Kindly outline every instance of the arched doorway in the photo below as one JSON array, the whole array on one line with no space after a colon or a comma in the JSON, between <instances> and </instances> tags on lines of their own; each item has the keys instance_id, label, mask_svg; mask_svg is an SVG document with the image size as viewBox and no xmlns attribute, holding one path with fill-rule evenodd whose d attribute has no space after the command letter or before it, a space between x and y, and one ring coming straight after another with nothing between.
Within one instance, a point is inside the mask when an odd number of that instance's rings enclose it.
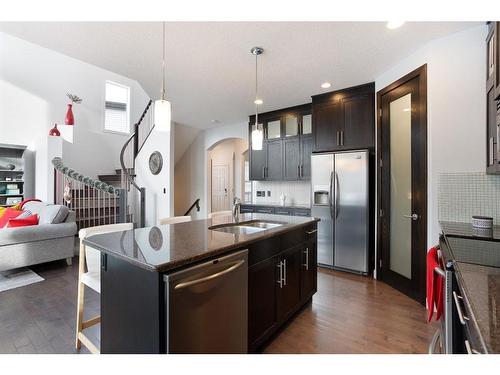
<instances>
[{"instance_id":1,"label":"arched doorway","mask_svg":"<svg viewBox=\"0 0 500 375\"><path fill-rule=\"evenodd\" d=\"M208 213L213 212L230 210L235 197L241 198L244 202L245 188L245 155L247 155L248 143L246 139L238 138L226 138L215 143L207 149L207 183Z\"/></svg>"}]
</instances>

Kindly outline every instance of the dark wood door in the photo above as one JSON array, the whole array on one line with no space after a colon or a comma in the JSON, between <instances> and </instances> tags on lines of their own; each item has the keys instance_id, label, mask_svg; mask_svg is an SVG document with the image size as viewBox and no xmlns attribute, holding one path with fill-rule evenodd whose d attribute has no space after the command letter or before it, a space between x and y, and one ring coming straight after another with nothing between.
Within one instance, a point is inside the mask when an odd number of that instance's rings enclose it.
<instances>
[{"instance_id":1,"label":"dark wood door","mask_svg":"<svg viewBox=\"0 0 500 375\"><path fill-rule=\"evenodd\" d=\"M298 245L282 253L281 258L283 270L283 284L277 288L278 293L277 297L278 305L278 319L281 320L286 319L294 310L300 302L300 277L302 262L302 245Z\"/></svg>"},{"instance_id":2,"label":"dark wood door","mask_svg":"<svg viewBox=\"0 0 500 375\"><path fill-rule=\"evenodd\" d=\"M277 307L278 267L279 257L273 257L261 262L260 262L249 268L248 273L248 305L249 309L248 316L248 332L249 348L251 351L258 347L265 338L266 334L273 329L278 322Z\"/></svg>"},{"instance_id":3,"label":"dark wood door","mask_svg":"<svg viewBox=\"0 0 500 375\"><path fill-rule=\"evenodd\" d=\"M344 124L340 139L341 147L344 149L359 149L372 148L374 144L374 136L375 130L373 125L374 107L374 96L371 94L365 94L342 99L342 110L343 122Z\"/></svg>"},{"instance_id":4,"label":"dark wood door","mask_svg":"<svg viewBox=\"0 0 500 375\"><path fill-rule=\"evenodd\" d=\"M318 103L313 105L312 116L314 140L314 151L317 152L331 151L338 150L340 146L340 133L343 129L343 125L341 121L341 106L340 101L330 102Z\"/></svg>"},{"instance_id":5,"label":"dark wood door","mask_svg":"<svg viewBox=\"0 0 500 375\"><path fill-rule=\"evenodd\" d=\"M265 142L261 150L251 150L250 155L250 180L265 180L265 172L267 157L267 150Z\"/></svg>"},{"instance_id":6,"label":"dark wood door","mask_svg":"<svg viewBox=\"0 0 500 375\"><path fill-rule=\"evenodd\" d=\"M315 237L314 239L308 240L303 246L302 250L301 281L301 300L306 300L312 297L312 296L317 290L317 241Z\"/></svg>"},{"instance_id":7,"label":"dark wood door","mask_svg":"<svg viewBox=\"0 0 500 375\"><path fill-rule=\"evenodd\" d=\"M267 159L265 177L268 180L283 180L282 164L282 160L283 156L282 151L283 140L270 140L265 143L267 146Z\"/></svg>"},{"instance_id":8,"label":"dark wood door","mask_svg":"<svg viewBox=\"0 0 500 375\"><path fill-rule=\"evenodd\" d=\"M300 148L300 138L298 136L290 138L283 140L283 164L284 180L296 180L300 179L300 169L301 165Z\"/></svg>"},{"instance_id":9,"label":"dark wood door","mask_svg":"<svg viewBox=\"0 0 500 375\"><path fill-rule=\"evenodd\" d=\"M427 244L427 158L426 67L425 65L378 92L378 102L380 107L379 126L379 156L381 160L379 198L379 206L381 210L379 225L381 257L379 267L381 279L397 289L423 304L425 300L425 271Z\"/></svg>"},{"instance_id":10,"label":"dark wood door","mask_svg":"<svg viewBox=\"0 0 500 375\"><path fill-rule=\"evenodd\" d=\"M311 156L313 148L313 139L311 135L307 136L301 136L300 143L301 170L301 179L309 180L311 177Z\"/></svg>"}]
</instances>

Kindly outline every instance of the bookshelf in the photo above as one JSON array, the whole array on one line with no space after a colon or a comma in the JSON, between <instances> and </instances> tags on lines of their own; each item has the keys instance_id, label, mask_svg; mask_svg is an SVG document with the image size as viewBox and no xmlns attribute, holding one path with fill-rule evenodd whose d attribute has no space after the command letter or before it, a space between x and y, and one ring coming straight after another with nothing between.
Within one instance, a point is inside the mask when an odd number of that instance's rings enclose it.
<instances>
[{"instance_id":1,"label":"bookshelf","mask_svg":"<svg viewBox=\"0 0 500 375\"><path fill-rule=\"evenodd\" d=\"M14 205L24 199L24 169L25 165L24 154L27 146L0 144L0 207L6 207Z\"/></svg>"}]
</instances>

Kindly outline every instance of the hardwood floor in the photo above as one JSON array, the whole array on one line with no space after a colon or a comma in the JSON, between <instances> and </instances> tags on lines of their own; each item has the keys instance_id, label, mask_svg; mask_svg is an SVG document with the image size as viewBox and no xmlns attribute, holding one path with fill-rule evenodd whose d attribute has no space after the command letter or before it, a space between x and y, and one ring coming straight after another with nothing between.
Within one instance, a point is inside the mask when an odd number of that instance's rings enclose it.
<instances>
[{"instance_id":1,"label":"hardwood floor","mask_svg":"<svg viewBox=\"0 0 500 375\"><path fill-rule=\"evenodd\" d=\"M76 257L69 268L64 260L31 267L30 268L45 279L44 281L8 291L0 292L0 353L77 353L74 346L75 335L77 283L78 273L78 261ZM85 319L99 314L100 303L98 294L87 288L85 302ZM99 327L92 327L85 332L94 343L99 343ZM86 349L82 348L81 353L89 353Z\"/></svg>"},{"instance_id":2,"label":"hardwood floor","mask_svg":"<svg viewBox=\"0 0 500 375\"><path fill-rule=\"evenodd\" d=\"M370 278L321 268L318 274L318 292L314 295L312 303L306 307L264 348L263 352L276 354L295 353L427 353L428 345L437 327L436 323L430 324L426 323L426 308L384 283Z\"/></svg>"},{"instance_id":3,"label":"hardwood floor","mask_svg":"<svg viewBox=\"0 0 500 375\"><path fill-rule=\"evenodd\" d=\"M264 353L424 353L437 326L425 323L425 308L383 283L370 278L333 271L321 269L318 276L318 291L311 304L307 306L263 349ZM73 266L67 267L64 261L54 262L32 267L46 281L0 293L0 353L76 353L74 346L78 260L74 259ZM85 297L86 318L99 314L99 295L87 288ZM99 344L99 325L86 330L86 334L94 343ZM84 347L81 353L89 353Z\"/></svg>"}]
</instances>

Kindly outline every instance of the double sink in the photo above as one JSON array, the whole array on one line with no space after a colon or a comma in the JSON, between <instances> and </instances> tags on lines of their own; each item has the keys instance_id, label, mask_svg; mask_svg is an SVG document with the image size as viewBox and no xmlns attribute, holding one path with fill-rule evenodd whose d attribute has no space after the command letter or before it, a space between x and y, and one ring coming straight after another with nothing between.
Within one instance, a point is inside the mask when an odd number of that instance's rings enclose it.
<instances>
[{"instance_id":1,"label":"double sink","mask_svg":"<svg viewBox=\"0 0 500 375\"><path fill-rule=\"evenodd\" d=\"M238 234L246 234L244 235L252 234L267 230L276 228L286 224L281 222L266 221L260 220L253 220L239 223L232 223L216 225L209 227L208 229L227 233Z\"/></svg>"}]
</instances>

